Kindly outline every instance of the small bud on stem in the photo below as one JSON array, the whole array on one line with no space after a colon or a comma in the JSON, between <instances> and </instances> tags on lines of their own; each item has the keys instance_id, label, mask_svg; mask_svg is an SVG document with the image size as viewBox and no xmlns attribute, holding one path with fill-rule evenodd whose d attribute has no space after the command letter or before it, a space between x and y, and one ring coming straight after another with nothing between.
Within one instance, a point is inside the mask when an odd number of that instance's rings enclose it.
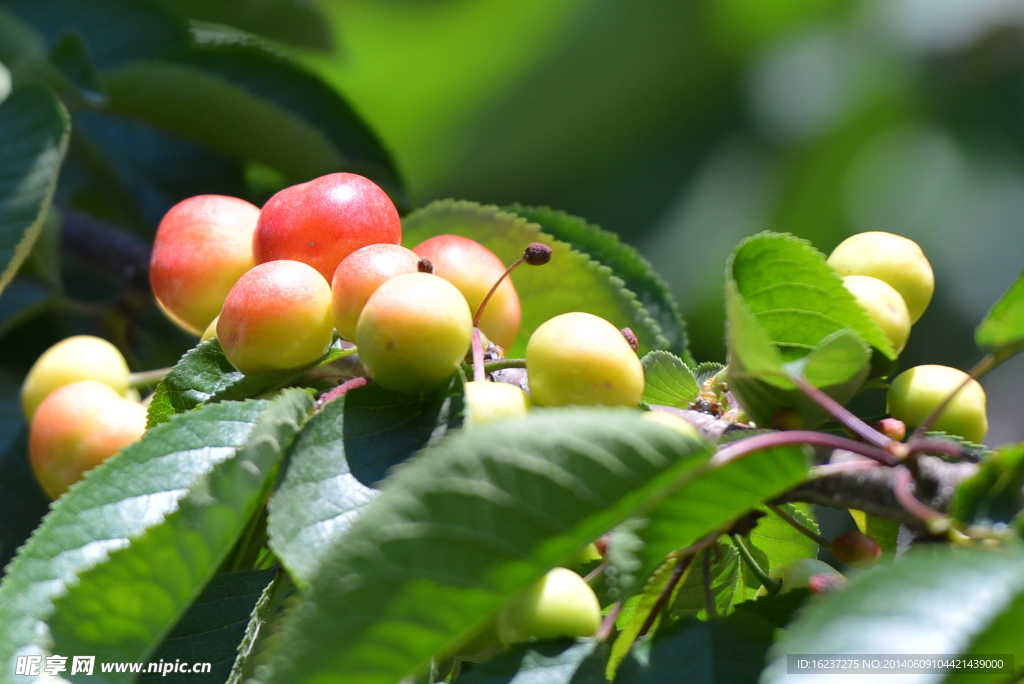
<instances>
[{"instance_id":1,"label":"small bud on stem","mask_svg":"<svg viewBox=\"0 0 1024 684\"><path fill-rule=\"evenodd\" d=\"M434 267L431 261L425 257L421 257L417 262L417 266L418 272L432 274L434 273Z\"/></svg>"},{"instance_id":2,"label":"small bud on stem","mask_svg":"<svg viewBox=\"0 0 1024 684\"><path fill-rule=\"evenodd\" d=\"M638 340L634 332L630 328L626 327L620 331L627 342L634 352L638 352Z\"/></svg>"},{"instance_id":3,"label":"small bud on stem","mask_svg":"<svg viewBox=\"0 0 1024 684\"><path fill-rule=\"evenodd\" d=\"M522 260L531 266L544 265L550 261L552 254L551 248L543 243L536 242L529 245L524 252Z\"/></svg>"}]
</instances>

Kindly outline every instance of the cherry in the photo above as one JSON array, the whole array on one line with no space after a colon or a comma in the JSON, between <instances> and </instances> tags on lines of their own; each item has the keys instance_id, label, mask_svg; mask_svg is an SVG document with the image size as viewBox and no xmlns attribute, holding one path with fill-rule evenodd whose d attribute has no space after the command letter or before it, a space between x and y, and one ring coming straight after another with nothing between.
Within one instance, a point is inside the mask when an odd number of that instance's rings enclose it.
<instances>
[{"instance_id":1,"label":"cherry","mask_svg":"<svg viewBox=\"0 0 1024 684\"><path fill-rule=\"evenodd\" d=\"M930 264L917 243L904 237L884 232L866 232L849 237L837 246L828 258L828 262L839 276L855 275L870 276L886 282L904 298L910 315L911 323L915 323L927 308L934 290L934 274Z\"/></svg>"},{"instance_id":2,"label":"cherry","mask_svg":"<svg viewBox=\"0 0 1024 684\"><path fill-rule=\"evenodd\" d=\"M434 266L434 273L452 283L464 296L472 312L476 312L492 287L505 272L506 267L497 256L481 244L467 238L455 235L440 235L427 240L412 249L415 253L428 259ZM481 317L480 330L499 346L507 349L512 346L518 333L521 317L520 303L512 282L506 277L491 297Z\"/></svg>"},{"instance_id":3,"label":"cherry","mask_svg":"<svg viewBox=\"0 0 1024 684\"><path fill-rule=\"evenodd\" d=\"M359 316L367 300L383 282L397 275L418 272L419 255L399 245L387 244L376 244L360 248L349 255L338 265L332 279L332 303L335 327L344 339L354 340Z\"/></svg>"},{"instance_id":4,"label":"cherry","mask_svg":"<svg viewBox=\"0 0 1024 684\"><path fill-rule=\"evenodd\" d=\"M31 425L29 444L29 451L32 468L43 489L52 499L56 499L88 471L129 444L141 438L146 428L147 411L143 406L124 398L108 385L92 380L84 380L61 387L48 396L39 406Z\"/></svg>"},{"instance_id":5,"label":"cherry","mask_svg":"<svg viewBox=\"0 0 1024 684\"><path fill-rule=\"evenodd\" d=\"M903 297L898 292L885 282L876 278L868 276L850 275L843 278L844 285L854 296L858 304L863 308L891 342L897 354L903 350L910 334L911 324L910 315Z\"/></svg>"},{"instance_id":6,"label":"cherry","mask_svg":"<svg viewBox=\"0 0 1024 684\"><path fill-rule=\"evenodd\" d=\"M357 324L356 340L360 360L373 380L385 388L400 392L415 392L433 387L453 374L469 350L472 334L472 316L464 297L451 283L435 275L417 272L396 276L383 283L366 302Z\"/></svg>"},{"instance_id":7,"label":"cherry","mask_svg":"<svg viewBox=\"0 0 1024 684\"><path fill-rule=\"evenodd\" d=\"M695 428L686 420L678 416L666 411L648 411L641 414L641 419L650 422L662 425L671 429L687 437L691 437L696 439L700 438L699 434Z\"/></svg>"},{"instance_id":8,"label":"cherry","mask_svg":"<svg viewBox=\"0 0 1024 684\"><path fill-rule=\"evenodd\" d=\"M540 580L512 601L497 617L497 633L502 642L509 644L527 640L531 638L552 639L563 637L585 637L593 635L601 624L601 611L599 601L590 586L577 574L565 568L554 568Z\"/></svg>"},{"instance_id":9,"label":"cherry","mask_svg":"<svg viewBox=\"0 0 1024 684\"><path fill-rule=\"evenodd\" d=\"M22 406L27 420L31 422L38 407L50 394L59 388L83 380L96 380L108 386L121 396L128 395L130 384L130 372L124 357L114 345L105 340L90 336L75 336L61 341L44 352L31 368L22 386L21 393Z\"/></svg>"},{"instance_id":10,"label":"cherry","mask_svg":"<svg viewBox=\"0 0 1024 684\"><path fill-rule=\"evenodd\" d=\"M832 543L831 552L838 562L844 565L855 567L870 567L876 564L881 556L882 550L879 544L871 537L857 530L850 530L837 537Z\"/></svg>"},{"instance_id":11,"label":"cherry","mask_svg":"<svg viewBox=\"0 0 1024 684\"><path fill-rule=\"evenodd\" d=\"M465 384L465 399L469 417L469 424L475 426L505 418L525 416L531 404L529 396L518 386L506 383L483 381L472 381Z\"/></svg>"},{"instance_id":12,"label":"cherry","mask_svg":"<svg viewBox=\"0 0 1024 684\"><path fill-rule=\"evenodd\" d=\"M226 300L217 325L217 337L227 358L238 370L247 375L274 370L297 368L311 363L326 353L333 339L330 286L316 270L302 262L282 260L260 264L244 275L231 290Z\"/></svg>"},{"instance_id":13,"label":"cherry","mask_svg":"<svg viewBox=\"0 0 1024 684\"><path fill-rule=\"evenodd\" d=\"M967 374L957 369L939 365L922 365L907 370L894 379L887 393L887 410L890 415L911 427L917 426L968 378ZM984 438L988 429L985 392L979 383L972 379L956 395L934 423L932 429L959 436L971 442L980 443Z\"/></svg>"},{"instance_id":14,"label":"cherry","mask_svg":"<svg viewBox=\"0 0 1024 684\"><path fill-rule=\"evenodd\" d=\"M241 276L255 265L252 249L252 238L260 212L258 208L241 199L215 195L203 195L184 200L170 209L162 220L156 233L150 266L150 283L158 305L171 320L190 333L199 335L218 314L230 289Z\"/></svg>"},{"instance_id":15,"label":"cherry","mask_svg":"<svg viewBox=\"0 0 1024 684\"><path fill-rule=\"evenodd\" d=\"M217 337L217 325L218 325L220 316L219 315L213 319L201 336L200 342L206 342Z\"/></svg>"},{"instance_id":16,"label":"cherry","mask_svg":"<svg viewBox=\"0 0 1024 684\"><path fill-rule=\"evenodd\" d=\"M820 560L808 558L800 558L778 565L769 572L770 577L780 580L782 584L779 593L786 593L801 588L807 588L811 579L816 576L823 575L834 575L843 576L838 571Z\"/></svg>"},{"instance_id":17,"label":"cherry","mask_svg":"<svg viewBox=\"0 0 1024 684\"><path fill-rule=\"evenodd\" d=\"M400 217L393 203L383 190L367 178L351 173L334 173L281 190L269 199L261 211L253 239L253 251L257 264L278 260L295 260L311 265L329 282L341 261L351 253L364 246L381 243L399 244L401 240Z\"/></svg>"},{"instance_id":18,"label":"cherry","mask_svg":"<svg viewBox=\"0 0 1024 684\"><path fill-rule=\"evenodd\" d=\"M642 397L644 388L644 371L639 359L619 330L609 322L592 314L575 312L559 315L543 323L532 335L527 345L526 360L532 399L537 406L598 405L637 407Z\"/></svg>"}]
</instances>

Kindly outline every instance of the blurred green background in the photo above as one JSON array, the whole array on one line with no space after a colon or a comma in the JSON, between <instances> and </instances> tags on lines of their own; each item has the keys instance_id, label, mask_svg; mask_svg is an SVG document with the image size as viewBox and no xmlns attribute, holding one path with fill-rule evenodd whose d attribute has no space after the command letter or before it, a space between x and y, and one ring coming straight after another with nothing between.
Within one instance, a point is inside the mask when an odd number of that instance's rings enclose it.
<instances>
[{"instance_id":1,"label":"blurred green background","mask_svg":"<svg viewBox=\"0 0 1024 684\"><path fill-rule=\"evenodd\" d=\"M448 196L495 203L545 204L587 217L637 247L672 286L686 317L697 360L723 359L723 272L726 256L741 238L767 228L808 238L825 253L854 231L887 230L920 242L936 270L936 299L914 332L900 366L938 363L967 368L977 359L972 330L990 305L1024 268L1024 3L1014 0L564 0L324 0L319 7L329 19L333 46L328 52L293 52L343 92L379 133L394 155L417 204ZM986 379L992 427L989 444L1024 439L1024 358L1017 358Z\"/></svg>"}]
</instances>

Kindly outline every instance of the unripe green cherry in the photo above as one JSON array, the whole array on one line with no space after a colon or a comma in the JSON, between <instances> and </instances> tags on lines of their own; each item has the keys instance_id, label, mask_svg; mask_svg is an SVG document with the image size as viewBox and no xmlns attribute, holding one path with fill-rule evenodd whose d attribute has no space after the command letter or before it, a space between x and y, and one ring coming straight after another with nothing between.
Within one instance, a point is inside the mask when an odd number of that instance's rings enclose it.
<instances>
[{"instance_id":1,"label":"unripe green cherry","mask_svg":"<svg viewBox=\"0 0 1024 684\"><path fill-rule=\"evenodd\" d=\"M619 330L608 321L588 313L575 312L559 315L543 323L531 336L526 348L526 363L533 402L538 406L597 405L637 407L642 397L644 388L644 371L639 359Z\"/></svg>"},{"instance_id":2,"label":"unripe green cherry","mask_svg":"<svg viewBox=\"0 0 1024 684\"><path fill-rule=\"evenodd\" d=\"M234 367L246 375L276 370L297 368L312 363L326 353L333 339L330 287L321 275L309 265L295 261L281 260L260 264L241 277L228 295L218 321L217 336L225 355Z\"/></svg>"},{"instance_id":3,"label":"unripe green cherry","mask_svg":"<svg viewBox=\"0 0 1024 684\"><path fill-rule=\"evenodd\" d=\"M429 239L412 249L415 253L430 260L434 267L434 273L454 284L464 296L474 315L487 294L506 270L506 265L492 252L482 245L470 239L455 235L441 235ZM480 329L496 344L507 349L514 344L521 322L521 308L519 299L511 279L506 277L501 283L487 304L480 320Z\"/></svg>"},{"instance_id":4,"label":"unripe green cherry","mask_svg":"<svg viewBox=\"0 0 1024 684\"><path fill-rule=\"evenodd\" d=\"M360 360L373 380L385 388L400 392L416 392L435 386L452 375L469 350L472 338L472 317L465 299L456 287L440 277L425 273L411 273L397 276L383 283L366 302L357 324L356 341Z\"/></svg>"},{"instance_id":5,"label":"unripe green cherry","mask_svg":"<svg viewBox=\"0 0 1024 684\"><path fill-rule=\"evenodd\" d=\"M351 253L338 265L332 280L332 305L335 326L342 337L351 341L355 340L358 318L368 299L382 283L398 275L418 272L419 256L412 251L398 245L384 243L363 247Z\"/></svg>"},{"instance_id":6,"label":"unripe green cherry","mask_svg":"<svg viewBox=\"0 0 1024 684\"><path fill-rule=\"evenodd\" d=\"M497 629L499 638L507 644L525 641L531 638L544 639L554 639L562 637L585 637L593 635L601 625L601 611L599 602L594 592L582 577L566 568L555 568L535 584L513 600L497 617Z\"/></svg>"},{"instance_id":7,"label":"unripe green cherry","mask_svg":"<svg viewBox=\"0 0 1024 684\"><path fill-rule=\"evenodd\" d=\"M857 530L850 530L835 538L831 547L833 555L839 563L852 567L865 568L876 565L882 554L882 550L879 544L871 537Z\"/></svg>"},{"instance_id":8,"label":"unripe green cherry","mask_svg":"<svg viewBox=\"0 0 1024 684\"><path fill-rule=\"evenodd\" d=\"M820 560L808 558L801 558L778 565L769 572L769 576L775 579L781 580L782 585L779 593L786 593L801 588L807 588L809 580L813 577L820 574L841 575L838 571Z\"/></svg>"},{"instance_id":9,"label":"unripe green cherry","mask_svg":"<svg viewBox=\"0 0 1024 684\"><path fill-rule=\"evenodd\" d=\"M666 411L648 411L641 414L641 419L645 421L662 425L671 429L687 437L699 439L700 435L694 427L689 422L682 418Z\"/></svg>"},{"instance_id":10,"label":"unripe green cherry","mask_svg":"<svg viewBox=\"0 0 1024 684\"><path fill-rule=\"evenodd\" d=\"M241 276L255 265L252 242L260 210L250 203L238 198L214 195L204 195L183 200L170 209L160 223L155 238L150 267L150 283L158 305L171 320L190 333L199 335L218 314L229 291Z\"/></svg>"},{"instance_id":11,"label":"unripe green cherry","mask_svg":"<svg viewBox=\"0 0 1024 684\"><path fill-rule=\"evenodd\" d=\"M63 386L48 396L40 405L32 422L29 443L29 454L34 473L45 491L51 498L56 499L88 471L129 444L141 438L146 428L147 410L141 405L126 399L105 384L92 380L85 380Z\"/></svg>"},{"instance_id":12,"label":"unripe green cherry","mask_svg":"<svg viewBox=\"0 0 1024 684\"><path fill-rule=\"evenodd\" d=\"M470 426L476 426L497 420L525 416L531 405L530 397L519 387L508 383L484 381L472 381L465 384L465 397Z\"/></svg>"},{"instance_id":13,"label":"unripe green cherry","mask_svg":"<svg viewBox=\"0 0 1024 684\"><path fill-rule=\"evenodd\" d=\"M897 355L902 351L909 337L911 326L910 314L903 297L894 289L884 281L868 276L850 275L843 278L844 285L870 317L875 322L890 341Z\"/></svg>"},{"instance_id":14,"label":"unripe green cherry","mask_svg":"<svg viewBox=\"0 0 1024 684\"><path fill-rule=\"evenodd\" d=\"M917 322L927 308L934 290L934 274L931 266L918 244L912 240L887 232L866 232L849 237L837 246L828 258L828 262L839 276L858 275L874 277L887 283L903 297L909 311L911 323Z\"/></svg>"},{"instance_id":15,"label":"unripe green cherry","mask_svg":"<svg viewBox=\"0 0 1024 684\"><path fill-rule=\"evenodd\" d=\"M106 340L90 336L75 336L61 341L43 353L31 368L22 386L21 393L22 406L27 420L31 422L38 407L50 394L59 388L83 380L95 380L108 386L121 396L127 395L130 383L130 372L124 357L116 347Z\"/></svg>"},{"instance_id":16,"label":"unripe green cherry","mask_svg":"<svg viewBox=\"0 0 1024 684\"><path fill-rule=\"evenodd\" d=\"M895 378L887 393L887 411L892 417L904 422L909 427L916 427L955 390L968 376L963 371L940 365L923 365L909 369ZM972 442L981 443L987 433L986 395L980 384L972 379L955 397L934 422L932 429L961 437Z\"/></svg>"}]
</instances>

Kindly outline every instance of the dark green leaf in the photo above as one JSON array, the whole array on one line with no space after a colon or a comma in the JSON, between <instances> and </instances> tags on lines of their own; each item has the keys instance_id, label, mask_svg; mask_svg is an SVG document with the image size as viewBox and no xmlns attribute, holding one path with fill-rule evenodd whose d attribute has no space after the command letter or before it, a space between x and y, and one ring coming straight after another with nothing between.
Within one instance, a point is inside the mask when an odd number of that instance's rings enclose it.
<instances>
[{"instance_id":1,"label":"dark green leaf","mask_svg":"<svg viewBox=\"0 0 1024 684\"><path fill-rule=\"evenodd\" d=\"M508 352L510 357L523 355L528 337L542 323L559 314L575 311L589 312L609 320L618 328L630 327L638 337L641 353L668 347L668 342L657 323L611 270L561 242L541 232L540 226L494 207L448 200L436 202L405 217L403 221L403 244L411 248L431 237L443 234L456 234L479 242L496 254L503 263L510 264L521 257L524 249L532 242L542 242L552 247L554 256L548 265L538 267L522 266L511 275L522 305L522 320L518 340Z\"/></svg>"},{"instance_id":2,"label":"dark green leaf","mask_svg":"<svg viewBox=\"0 0 1024 684\"><path fill-rule=\"evenodd\" d=\"M77 31L70 31L59 37L51 52L51 61L58 68L69 84L76 88L79 94L95 105L103 104L105 98L105 94L98 72L83 38Z\"/></svg>"},{"instance_id":3,"label":"dark green leaf","mask_svg":"<svg viewBox=\"0 0 1024 684\"><path fill-rule=\"evenodd\" d=\"M786 653L847 653L1013 654L1016 676L1024 672L1024 642L1019 638L1024 626L1024 551L1018 548L989 551L927 547L909 553L896 564L854 577L844 590L809 603L786 631L786 637L771 650L771 662L762 681L766 684L807 681L805 675L787 675ZM936 681L932 674L902 674L899 681L913 684ZM948 677L943 682L978 681L976 671ZM1011 681L1006 678L993 677L993 681Z\"/></svg>"},{"instance_id":4,"label":"dark green leaf","mask_svg":"<svg viewBox=\"0 0 1024 684\"><path fill-rule=\"evenodd\" d=\"M51 47L68 31L76 31L84 38L97 65L101 70L130 61L168 55L185 48L190 42L188 23L182 15L160 2L141 2L137 0L92 0L85 2L74 0L5 0L5 7L37 30Z\"/></svg>"},{"instance_id":5,"label":"dark green leaf","mask_svg":"<svg viewBox=\"0 0 1024 684\"><path fill-rule=\"evenodd\" d=\"M795 613L806 601L811 594L805 589L796 589L786 593L780 593L773 596L761 596L756 599L743 602L735 605L735 611L740 615L756 615L778 629L785 627L790 621Z\"/></svg>"},{"instance_id":6,"label":"dark green leaf","mask_svg":"<svg viewBox=\"0 0 1024 684\"><path fill-rule=\"evenodd\" d=\"M58 300L51 288L31 278L24 277L19 275L14 278L0 297L0 337L20 323Z\"/></svg>"},{"instance_id":7,"label":"dark green leaf","mask_svg":"<svg viewBox=\"0 0 1024 684\"><path fill-rule=\"evenodd\" d=\"M52 74L53 68L49 61L45 41L33 28L4 7L0 6L0 61L8 71L8 77L20 86L33 81L47 81ZM8 83L8 92L12 83ZM0 97L1 103L5 97Z\"/></svg>"},{"instance_id":8,"label":"dark green leaf","mask_svg":"<svg viewBox=\"0 0 1024 684\"><path fill-rule=\"evenodd\" d=\"M49 500L39 485L30 466L27 447L27 429L22 413L18 379L4 373L0 375L0 570L13 558L16 549L23 544L48 510ZM4 297L11 295L9 290Z\"/></svg>"},{"instance_id":9,"label":"dark green leaf","mask_svg":"<svg viewBox=\"0 0 1024 684\"><path fill-rule=\"evenodd\" d=\"M710 586L717 614L723 616L728 614L733 603L743 600L744 590L741 561L735 549L727 540L723 540L717 547L711 549ZM704 551L694 559L689 571L679 586L669 606L669 615L673 618L692 618L707 619L703 557Z\"/></svg>"},{"instance_id":10,"label":"dark green leaf","mask_svg":"<svg viewBox=\"0 0 1024 684\"><path fill-rule=\"evenodd\" d=\"M44 85L31 85L15 91L0 105L0 292L9 284L42 230L53 195L59 170L67 147L70 125L66 111L51 91Z\"/></svg>"},{"instance_id":11,"label":"dark green leaf","mask_svg":"<svg viewBox=\"0 0 1024 684\"><path fill-rule=\"evenodd\" d=\"M680 571L678 559L668 559L647 581L632 608L630 616L621 629L612 646L605 674L609 681L613 679L619 666L629 653L635 640L640 637L644 626L657 606L659 598L677 571L692 575L692 566Z\"/></svg>"},{"instance_id":12,"label":"dark green leaf","mask_svg":"<svg viewBox=\"0 0 1024 684\"><path fill-rule=\"evenodd\" d=\"M682 360L669 352L657 350L648 353L642 360L645 378L645 386L643 400L649 404L657 404L686 409L697 396L700 390L691 371Z\"/></svg>"},{"instance_id":13,"label":"dark green leaf","mask_svg":"<svg viewBox=\"0 0 1024 684\"><path fill-rule=\"evenodd\" d=\"M266 663L255 672L259 681L320 684L394 681L426 667L433 655L453 648L491 618L507 599L536 581L552 567L568 561L600 534L647 507L650 503L704 472L709 445L642 419L635 410L579 409L537 410L527 417L491 423L450 436L394 471L382 492L332 550L298 606L282 624L283 631Z\"/></svg>"},{"instance_id":14,"label":"dark green leaf","mask_svg":"<svg viewBox=\"0 0 1024 684\"><path fill-rule=\"evenodd\" d=\"M693 372L695 380L699 386L703 386L705 382L721 373L726 367L722 364L714 362L702 362L696 366Z\"/></svg>"},{"instance_id":15,"label":"dark green leaf","mask_svg":"<svg viewBox=\"0 0 1024 684\"><path fill-rule=\"evenodd\" d=\"M172 0L179 10L193 19L227 25L257 35L309 49L327 51L333 48L333 39L328 21L313 3L297 0Z\"/></svg>"},{"instance_id":16,"label":"dark green leaf","mask_svg":"<svg viewBox=\"0 0 1024 684\"><path fill-rule=\"evenodd\" d=\"M219 573L215 576L151 657L149 662L211 663L210 673L160 673L144 674L138 679L142 682L158 681L168 684L224 684L245 658L253 638L260 628L262 610L269 601L269 590L280 570L273 568L268 570Z\"/></svg>"},{"instance_id":17,"label":"dark green leaf","mask_svg":"<svg viewBox=\"0 0 1024 684\"><path fill-rule=\"evenodd\" d=\"M667 350L680 356L691 368L695 363L689 353L684 320L667 285L653 269L651 265L631 247L619 241L618 236L589 223L584 219L545 207L527 207L516 204L505 209L539 225L545 233L609 267L637 297L650 316L656 321L668 343Z\"/></svg>"},{"instance_id":18,"label":"dark green leaf","mask_svg":"<svg viewBox=\"0 0 1024 684\"><path fill-rule=\"evenodd\" d=\"M951 502L949 514L957 520L967 524L990 525L996 523L1008 523L1024 509L1024 443L1002 447L982 461L976 474L960 483Z\"/></svg>"},{"instance_id":19,"label":"dark green leaf","mask_svg":"<svg viewBox=\"0 0 1024 684\"><path fill-rule=\"evenodd\" d=\"M211 405L148 430L144 437L90 472L55 504L52 511L14 560L0 589L0 661L7 672L15 653L27 649L64 655L96 655L99 661L142 661L148 656L201 592L243 531L266 490L284 450L305 418L312 401L306 392L293 389L276 400ZM97 681L127 681L125 674L97 677Z\"/></svg>"},{"instance_id":20,"label":"dark green leaf","mask_svg":"<svg viewBox=\"0 0 1024 684\"><path fill-rule=\"evenodd\" d=\"M574 642L567 640L543 641L518 645L489 659L458 679L461 684L607 684L604 676L605 664L608 657L608 646L603 643L586 640Z\"/></svg>"},{"instance_id":21,"label":"dark green leaf","mask_svg":"<svg viewBox=\"0 0 1024 684\"><path fill-rule=\"evenodd\" d=\"M979 347L991 354L1006 358L1024 349L1024 272L1018 278L993 306L975 332L975 340Z\"/></svg>"},{"instance_id":22,"label":"dark green leaf","mask_svg":"<svg viewBox=\"0 0 1024 684\"><path fill-rule=\"evenodd\" d=\"M147 427L151 427L170 419L173 415L187 411L209 402L232 401L250 398L283 386L297 378L311 368L334 361L354 353L353 349L341 349L337 339L325 356L306 367L291 370L273 371L252 376L246 376L236 370L226 358L218 341L214 338L197 346L185 354L158 386L149 407Z\"/></svg>"},{"instance_id":23,"label":"dark green leaf","mask_svg":"<svg viewBox=\"0 0 1024 684\"><path fill-rule=\"evenodd\" d=\"M330 548L345 534L368 503L376 498L377 492L359 481L350 471L344 441L347 401L356 393L351 391L348 395L331 401L310 420L290 449L285 477L269 501L268 535L270 547L295 579L306 584L320 571L320 564L326 549Z\"/></svg>"},{"instance_id":24,"label":"dark green leaf","mask_svg":"<svg viewBox=\"0 0 1024 684\"><path fill-rule=\"evenodd\" d=\"M622 666L615 680L616 684L740 684L755 684L763 668L765 654L773 640L773 627L753 615L733 614L726 618L704 622L689 619L660 632L651 640L639 643Z\"/></svg>"},{"instance_id":25,"label":"dark green leaf","mask_svg":"<svg viewBox=\"0 0 1024 684\"><path fill-rule=\"evenodd\" d=\"M647 576L662 564L669 553L693 544L712 532L726 527L734 520L763 502L772 499L806 479L810 463L808 455L800 447L783 447L753 453L709 469L657 505L648 516L650 522L637 533L646 545L640 555L644 569L640 576Z\"/></svg>"}]
</instances>

